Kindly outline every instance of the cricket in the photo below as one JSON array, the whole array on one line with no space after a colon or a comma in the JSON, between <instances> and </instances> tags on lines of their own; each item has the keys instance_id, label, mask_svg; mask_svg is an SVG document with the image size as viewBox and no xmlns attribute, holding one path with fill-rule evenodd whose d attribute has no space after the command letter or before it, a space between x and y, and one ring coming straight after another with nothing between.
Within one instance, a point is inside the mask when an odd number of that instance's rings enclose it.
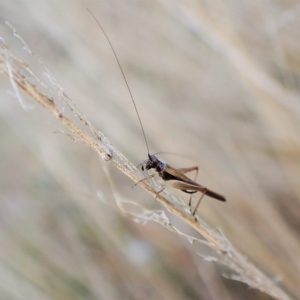
<instances>
[{"instance_id":1,"label":"cricket","mask_svg":"<svg viewBox=\"0 0 300 300\"><path fill-rule=\"evenodd\" d=\"M100 28L108 42L117 62L123 77L129 93L137 115L147 149L148 154L148 158L140 164L141 169L142 171L147 170L154 169L155 173L145 177L137 182L136 182L134 186L157 175L171 187L180 190L185 193L191 194L188 205L189 205L192 216L195 216L196 213L202 200L205 195L211 198L221 201L225 202L226 201L225 197L199 184L195 181L199 170L198 166L196 166L185 168L174 168L167 164L161 160L155 155L150 155L149 147L143 125L134 99L121 64L109 38L98 20L91 11L87 8L88 11L91 15ZM201 193L200 197L195 206L192 210L192 194L197 193L197 192ZM185 174L193 171L196 172L194 180L192 180L188 177ZM161 187L163 188L157 192L157 195L163 191L165 187Z\"/></svg>"}]
</instances>

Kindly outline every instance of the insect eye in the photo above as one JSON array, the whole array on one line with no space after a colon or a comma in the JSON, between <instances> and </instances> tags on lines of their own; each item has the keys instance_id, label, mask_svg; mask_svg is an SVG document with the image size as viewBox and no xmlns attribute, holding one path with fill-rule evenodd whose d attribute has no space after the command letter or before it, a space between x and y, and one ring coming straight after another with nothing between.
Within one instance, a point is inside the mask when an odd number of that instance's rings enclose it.
<instances>
[{"instance_id":1,"label":"insect eye","mask_svg":"<svg viewBox=\"0 0 300 300\"><path fill-rule=\"evenodd\" d=\"M143 172L144 170L144 166L142 164L141 169Z\"/></svg>"}]
</instances>

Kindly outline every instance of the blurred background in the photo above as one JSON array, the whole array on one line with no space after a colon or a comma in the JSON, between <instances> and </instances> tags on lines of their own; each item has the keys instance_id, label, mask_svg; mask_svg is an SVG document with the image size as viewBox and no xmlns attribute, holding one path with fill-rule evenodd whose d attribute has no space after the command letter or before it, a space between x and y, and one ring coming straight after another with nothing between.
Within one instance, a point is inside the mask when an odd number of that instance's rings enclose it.
<instances>
[{"instance_id":1,"label":"blurred background","mask_svg":"<svg viewBox=\"0 0 300 300\"><path fill-rule=\"evenodd\" d=\"M10 22L91 122L137 165L147 157L146 147L130 97L107 41L86 9L90 8L104 27L115 48L136 101L152 153L160 151L175 152L190 159L168 155L160 156L175 167L199 166L198 182L226 196L228 202L224 204L206 197L197 214L215 228L220 228L233 244L292 296L300 298L300 240L300 102L300 2L291 0L271 1L212 0L208 1L135 0L45 1L3 1L0 5L0 35L14 52L30 65L40 77L51 86L41 66L26 52L4 21ZM114 194L106 176L107 171L120 194L151 209L161 209L160 205L138 187L131 189L132 182L100 161L96 153L79 142L75 143L65 135L57 133L61 127L50 115L25 95L23 106L17 101L8 79L2 76L0 82L0 136L0 299L271 299L267 295L225 278L231 271L218 264L203 260L194 246L160 226L151 222L142 225L121 213L115 202Z\"/></svg>"}]
</instances>

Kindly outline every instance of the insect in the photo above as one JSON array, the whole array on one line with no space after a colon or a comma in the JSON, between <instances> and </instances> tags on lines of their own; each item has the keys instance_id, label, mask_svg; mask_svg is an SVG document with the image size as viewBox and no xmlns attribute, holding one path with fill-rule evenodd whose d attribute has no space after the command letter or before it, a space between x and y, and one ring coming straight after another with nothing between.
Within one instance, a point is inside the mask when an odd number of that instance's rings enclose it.
<instances>
[{"instance_id":1,"label":"insect","mask_svg":"<svg viewBox=\"0 0 300 300\"><path fill-rule=\"evenodd\" d=\"M155 155L149 155L149 148L146 136L137 107L125 75L115 51L106 33L97 19L89 9L87 9L102 31L108 42L111 48L123 77L130 95L132 101L139 121L144 138L147 149L148 154L148 158L141 165L141 171L153 169L157 172L142 179L135 184L136 185L141 182L151 178L158 174L165 182L168 182L168 185L176 189L178 189L186 193L193 194L198 192L202 193L196 205L193 210L191 210L192 215L194 216L202 200L205 195L212 198L225 202L226 201L225 197L201 185L187 177L185 174L192 171L196 171L196 177L198 173L198 166L191 167L187 168L182 168L176 169L167 164L161 160ZM188 202L191 208L192 201L192 194ZM157 192L157 195L162 192L164 188Z\"/></svg>"}]
</instances>

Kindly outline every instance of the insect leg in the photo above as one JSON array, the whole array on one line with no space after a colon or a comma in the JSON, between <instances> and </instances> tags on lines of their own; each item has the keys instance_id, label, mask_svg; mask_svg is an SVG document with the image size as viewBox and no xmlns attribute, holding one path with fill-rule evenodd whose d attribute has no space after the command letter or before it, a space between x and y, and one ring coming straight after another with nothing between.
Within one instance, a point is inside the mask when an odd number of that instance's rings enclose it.
<instances>
[{"instance_id":1,"label":"insect leg","mask_svg":"<svg viewBox=\"0 0 300 300\"><path fill-rule=\"evenodd\" d=\"M196 177L198 173L198 168L199 170L198 166L193 166L195 167L183 168L176 169L177 171L183 174L185 174L192 171L196 171L196 176L194 177Z\"/></svg>"},{"instance_id":2,"label":"insect leg","mask_svg":"<svg viewBox=\"0 0 300 300\"><path fill-rule=\"evenodd\" d=\"M139 184L141 182L145 181L145 180L153 178L156 174L154 174L156 173L152 174L148 176L141 179L135 183L132 187L132 188Z\"/></svg>"},{"instance_id":3,"label":"insect leg","mask_svg":"<svg viewBox=\"0 0 300 300\"><path fill-rule=\"evenodd\" d=\"M158 196L165 188L166 187L162 186L161 190L159 190L156 194L155 200L156 200Z\"/></svg>"},{"instance_id":4,"label":"insect leg","mask_svg":"<svg viewBox=\"0 0 300 300\"><path fill-rule=\"evenodd\" d=\"M176 170L183 174L185 174L192 171L196 171L194 178L194 180L195 182L198 174L199 169L198 166L193 166L195 167L185 168L181 168ZM189 199L189 204L188 204L190 207L191 209L192 199L192 195L193 197L192 193Z\"/></svg>"},{"instance_id":5,"label":"insect leg","mask_svg":"<svg viewBox=\"0 0 300 300\"><path fill-rule=\"evenodd\" d=\"M198 202L193 211L191 210L192 215L194 216L201 202L201 201L207 192L211 192L207 188L203 187L196 186L192 184L174 180L170 180L172 181L169 181L169 185L173 187L184 191L185 190L198 191L202 193L202 194ZM196 218L195 219L196 221Z\"/></svg>"},{"instance_id":6,"label":"insect leg","mask_svg":"<svg viewBox=\"0 0 300 300\"><path fill-rule=\"evenodd\" d=\"M195 215L197 210L201 202L201 201L205 195L206 193L206 188L202 193L202 194L199 200L198 201L197 205L196 205L192 214L194 217Z\"/></svg>"},{"instance_id":7,"label":"insect leg","mask_svg":"<svg viewBox=\"0 0 300 300\"><path fill-rule=\"evenodd\" d=\"M145 181L145 180L153 178L153 177L158 174L155 173L153 174L152 174L146 177L141 179L132 186L133 187L134 187L141 182ZM156 200L158 196L165 188L163 185L162 187L157 193L156 191L156 195L155 200Z\"/></svg>"}]
</instances>

